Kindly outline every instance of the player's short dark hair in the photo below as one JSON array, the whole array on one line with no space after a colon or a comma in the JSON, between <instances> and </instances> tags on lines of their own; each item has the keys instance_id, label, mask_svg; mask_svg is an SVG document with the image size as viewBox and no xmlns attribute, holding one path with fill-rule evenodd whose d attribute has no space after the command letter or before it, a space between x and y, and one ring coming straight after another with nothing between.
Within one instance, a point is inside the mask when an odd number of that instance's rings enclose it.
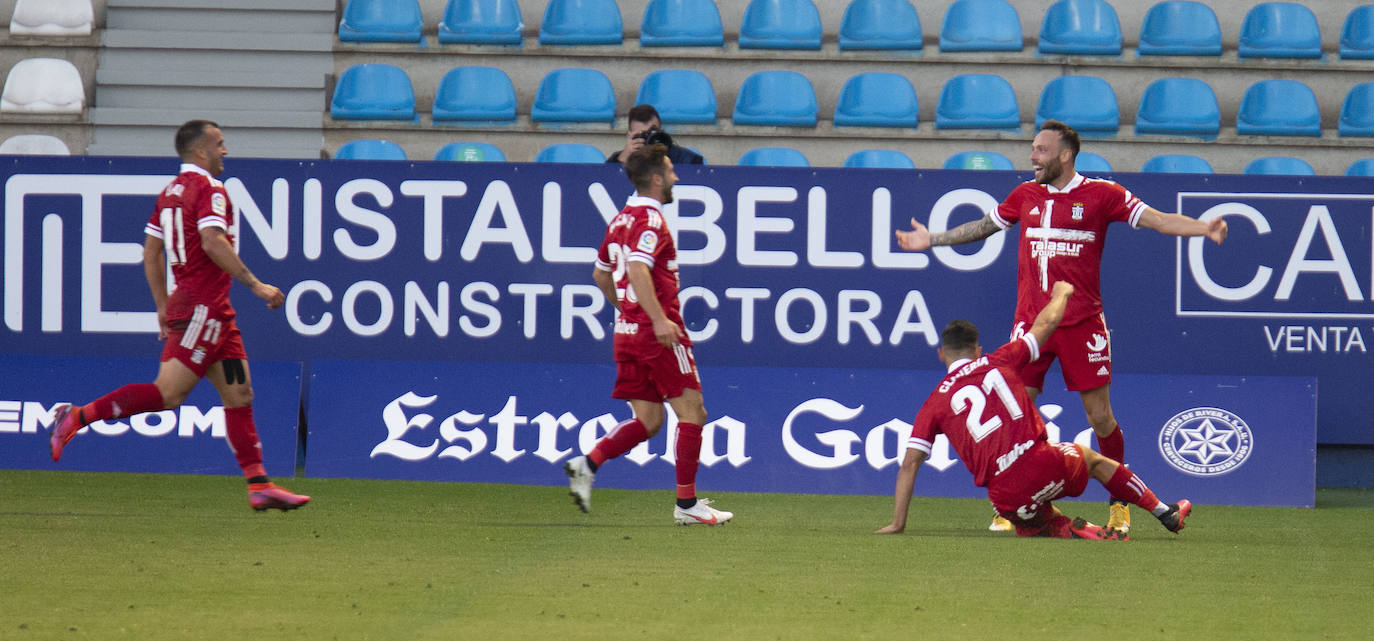
<instances>
[{"instance_id":1,"label":"player's short dark hair","mask_svg":"<svg viewBox=\"0 0 1374 641\"><path fill-rule=\"evenodd\" d=\"M652 105L646 104L639 104L631 108L627 115L627 122L643 122L647 123L656 120L662 120L656 109Z\"/></svg>"},{"instance_id":2,"label":"player's short dark hair","mask_svg":"<svg viewBox=\"0 0 1374 641\"><path fill-rule=\"evenodd\" d=\"M186 121L178 129L175 136L175 149L178 155L184 157L189 153L194 145L205 132L207 128L212 127L219 128L218 124L212 121L200 119Z\"/></svg>"},{"instance_id":3,"label":"player's short dark hair","mask_svg":"<svg viewBox=\"0 0 1374 641\"><path fill-rule=\"evenodd\" d=\"M1059 133L1061 142L1066 148L1070 149L1074 158L1078 155L1081 145L1079 134L1072 127L1061 121L1051 119L1043 122L1039 129L1042 131L1053 131Z\"/></svg>"},{"instance_id":4,"label":"player's short dark hair","mask_svg":"<svg viewBox=\"0 0 1374 641\"><path fill-rule=\"evenodd\" d=\"M977 328L969 321L960 319L952 321L945 327L941 334L941 346L945 351L962 352L974 349L978 344L979 334Z\"/></svg>"},{"instance_id":5,"label":"player's short dark hair","mask_svg":"<svg viewBox=\"0 0 1374 641\"><path fill-rule=\"evenodd\" d=\"M655 144L642 147L631 154L624 162L624 167L627 176L637 190L645 191L652 183L652 176L661 175L667 170L667 147L661 144Z\"/></svg>"}]
</instances>

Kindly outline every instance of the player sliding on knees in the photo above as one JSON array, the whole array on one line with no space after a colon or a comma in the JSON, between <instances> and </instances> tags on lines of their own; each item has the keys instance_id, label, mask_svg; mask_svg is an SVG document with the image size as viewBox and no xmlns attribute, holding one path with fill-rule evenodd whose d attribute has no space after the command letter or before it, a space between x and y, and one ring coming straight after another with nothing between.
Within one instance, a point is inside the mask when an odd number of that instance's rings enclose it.
<instances>
[{"instance_id":1,"label":"player sliding on knees","mask_svg":"<svg viewBox=\"0 0 1374 641\"><path fill-rule=\"evenodd\" d=\"M1132 470L1092 450L1070 442L1049 443L1043 421L1032 403L1017 370L1039 357L1040 346L1048 340L1061 321L1075 287L1064 281L1054 283L1048 304L1037 314L1029 331L990 354L983 355L976 328L968 321L954 320L943 330L938 355L949 371L918 412L896 482L892 522L875 533L894 534L905 530L918 467L928 458L937 434L945 434L951 446L973 475L975 484L986 489L996 512L1011 522L1018 536L1126 540L1129 535L1117 529L1099 527L1080 518L1069 519L1051 504L1056 498L1080 496L1091 476L1113 493L1154 514L1168 531L1179 532L1192 509L1189 500L1164 505Z\"/></svg>"},{"instance_id":2,"label":"player sliding on knees","mask_svg":"<svg viewBox=\"0 0 1374 641\"><path fill-rule=\"evenodd\" d=\"M695 482L706 415L698 372L680 313L676 249L662 213L662 205L673 202L672 188L678 180L665 146L656 144L637 149L624 160L625 170L637 193L609 224L595 264L593 278L609 302L621 313L615 321L613 348L617 371L612 397L629 401L634 417L617 425L586 455L570 459L563 468L569 477L569 492L583 512L589 511L592 485L596 471L609 460L621 455L660 431L665 419L664 403L671 405L678 419L675 449L676 497L673 520L680 525L718 525L732 520L733 513L712 508L708 499L697 499Z\"/></svg>"}]
</instances>

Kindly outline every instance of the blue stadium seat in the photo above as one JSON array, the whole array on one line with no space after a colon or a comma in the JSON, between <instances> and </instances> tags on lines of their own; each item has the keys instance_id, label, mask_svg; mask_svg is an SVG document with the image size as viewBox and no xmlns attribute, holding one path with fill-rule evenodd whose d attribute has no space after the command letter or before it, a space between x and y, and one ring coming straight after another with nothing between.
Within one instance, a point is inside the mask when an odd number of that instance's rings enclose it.
<instances>
[{"instance_id":1,"label":"blue stadium seat","mask_svg":"<svg viewBox=\"0 0 1374 641\"><path fill-rule=\"evenodd\" d=\"M800 151L791 148L773 147L765 147L752 149L744 153L740 158L737 164L741 166L803 167L810 167L809 161Z\"/></svg>"},{"instance_id":2,"label":"blue stadium seat","mask_svg":"<svg viewBox=\"0 0 1374 641\"><path fill-rule=\"evenodd\" d=\"M1340 43L1340 55L1342 59L1374 59L1374 5L1365 5L1354 8L1348 15L1344 23Z\"/></svg>"},{"instance_id":3,"label":"blue stadium seat","mask_svg":"<svg viewBox=\"0 0 1374 641\"><path fill-rule=\"evenodd\" d=\"M607 156L597 148L586 144L564 143L552 145L541 150L535 158L535 162L568 163L585 163L589 164L604 163Z\"/></svg>"},{"instance_id":4,"label":"blue stadium seat","mask_svg":"<svg viewBox=\"0 0 1374 641\"><path fill-rule=\"evenodd\" d=\"M1092 76L1059 76L1050 81L1042 92L1037 110L1036 123L1037 130L1045 120L1056 119L1064 122L1083 134L1116 134L1119 127L1119 109L1114 91L1105 80Z\"/></svg>"},{"instance_id":5,"label":"blue stadium seat","mask_svg":"<svg viewBox=\"0 0 1374 641\"><path fill-rule=\"evenodd\" d=\"M449 0L438 26L438 41L444 44L473 44L522 45L524 24L517 0Z\"/></svg>"},{"instance_id":6,"label":"blue stadium seat","mask_svg":"<svg viewBox=\"0 0 1374 641\"><path fill-rule=\"evenodd\" d=\"M740 48L820 50L822 29L818 10L812 0L751 0L744 14L738 38Z\"/></svg>"},{"instance_id":7,"label":"blue stadium seat","mask_svg":"<svg viewBox=\"0 0 1374 641\"><path fill-rule=\"evenodd\" d=\"M1081 152L1076 156L1075 163L1075 170L1081 172L1106 173L1114 171L1106 158L1098 154L1089 152Z\"/></svg>"},{"instance_id":8,"label":"blue stadium seat","mask_svg":"<svg viewBox=\"0 0 1374 641\"><path fill-rule=\"evenodd\" d=\"M1205 81L1191 78L1164 78L1152 82L1143 93L1137 111L1135 130L1137 134L1159 134L1197 136L1214 139L1220 131L1220 116L1218 102L1213 90Z\"/></svg>"},{"instance_id":9,"label":"blue stadium seat","mask_svg":"<svg viewBox=\"0 0 1374 641\"><path fill-rule=\"evenodd\" d=\"M1340 113L1339 136L1374 136L1374 83L1362 83L1352 88L1347 94Z\"/></svg>"},{"instance_id":10,"label":"blue stadium seat","mask_svg":"<svg viewBox=\"0 0 1374 641\"><path fill-rule=\"evenodd\" d=\"M339 40L347 42L422 42L422 18L418 0L348 0L342 12L338 32Z\"/></svg>"},{"instance_id":11,"label":"blue stadium seat","mask_svg":"<svg viewBox=\"0 0 1374 641\"><path fill-rule=\"evenodd\" d=\"M640 46L724 46L724 35L721 17L714 0L651 0L643 15L640 39Z\"/></svg>"},{"instance_id":12,"label":"blue stadium seat","mask_svg":"<svg viewBox=\"0 0 1374 641\"><path fill-rule=\"evenodd\" d=\"M623 41L623 27L619 7L614 0L549 0L540 28L539 45L620 45Z\"/></svg>"},{"instance_id":13,"label":"blue stadium seat","mask_svg":"<svg viewBox=\"0 0 1374 641\"><path fill-rule=\"evenodd\" d=\"M834 116L834 126L916 127L918 122L918 107L915 89L906 77L891 73L861 73L850 78L842 88Z\"/></svg>"},{"instance_id":14,"label":"blue stadium seat","mask_svg":"<svg viewBox=\"0 0 1374 641\"><path fill-rule=\"evenodd\" d=\"M1048 8L1043 20L1038 43L1038 51L1042 54L1088 55L1121 55L1123 37L1116 11L1105 0L1060 0Z\"/></svg>"},{"instance_id":15,"label":"blue stadium seat","mask_svg":"<svg viewBox=\"0 0 1374 641\"><path fill-rule=\"evenodd\" d=\"M908 169L914 169L915 165L909 156L901 152L890 150L874 150L862 150L850 155L843 163L843 167L854 168Z\"/></svg>"},{"instance_id":16,"label":"blue stadium seat","mask_svg":"<svg viewBox=\"0 0 1374 641\"><path fill-rule=\"evenodd\" d=\"M938 48L943 52L991 51L1021 51L1024 45L1020 19L1014 7L1005 0L959 0L949 7L943 19Z\"/></svg>"},{"instance_id":17,"label":"blue stadium seat","mask_svg":"<svg viewBox=\"0 0 1374 641\"><path fill-rule=\"evenodd\" d=\"M717 102L714 89L710 81L703 73L693 70L662 70L651 73L641 84L634 104L649 104L655 107L663 124L715 124L717 120Z\"/></svg>"},{"instance_id":18,"label":"blue stadium seat","mask_svg":"<svg viewBox=\"0 0 1374 641\"><path fill-rule=\"evenodd\" d=\"M776 126L796 126L815 127L818 117L818 105L813 86L805 76L791 71L761 71L753 74L746 78L738 93L733 115L733 124Z\"/></svg>"},{"instance_id":19,"label":"blue stadium seat","mask_svg":"<svg viewBox=\"0 0 1374 641\"><path fill-rule=\"evenodd\" d=\"M1345 173L1346 176L1363 177L1374 177L1374 158L1368 158L1356 161L1349 166Z\"/></svg>"},{"instance_id":20,"label":"blue stadium seat","mask_svg":"<svg viewBox=\"0 0 1374 641\"><path fill-rule=\"evenodd\" d=\"M418 120L413 89L405 71L395 66L383 64L359 64L348 68L338 77L329 112L334 119L361 120Z\"/></svg>"},{"instance_id":21,"label":"blue stadium seat","mask_svg":"<svg viewBox=\"0 0 1374 641\"><path fill-rule=\"evenodd\" d=\"M397 144L388 140L370 139L350 141L340 146L334 155L334 159L363 160L406 160L407 158L404 150Z\"/></svg>"},{"instance_id":22,"label":"blue stadium seat","mask_svg":"<svg viewBox=\"0 0 1374 641\"><path fill-rule=\"evenodd\" d=\"M1209 174L1214 173L1212 168L1206 160L1195 155L1179 154L1166 154L1155 156L1147 160L1141 168L1141 172L1148 173L1186 173Z\"/></svg>"},{"instance_id":23,"label":"blue stadium seat","mask_svg":"<svg viewBox=\"0 0 1374 641\"><path fill-rule=\"evenodd\" d=\"M1207 56L1219 56L1222 52L1222 38L1218 19L1214 11L1204 3L1191 1L1169 0L1152 5L1143 19L1137 51L1138 55Z\"/></svg>"},{"instance_id":24,"label":"blue stadium seat","mask_svg":"<svg viewBox=\"0 0 1374 641\"><path fill-rule=\"evenodd\" d=\"M1298 3L1271 2L1256 5L1245 16L1239 37L1238 54L1240 58L1264 57L1275 58L1318 58L1322 56L1320 31L1314 12Z\"/></svg>"},{"instance_id":25,"label":"blue stadium seat","mask_svg":"<svg viewBox=\"0 0 1374 641\"><path fill-rule=\"evenodd\" d=\"M551 71L541 80L534 99L531 115L533 122L554 125L569 123L604 123L613 126L615 119L615 95L610 81L605 74L597 70L582 68L566 68Z\"/></svg>"},{"instance_id":26,"label":"blue stadium seat","mask_svg":"<svg viewBox=\"0 0 1374 641\"><path fill-rule=\"evenodd\" d=\"M1310 164L1301 159L1293 157L1283 157L1277 156L1259 158L1249 163L1244 169L1243 173L1253 175L1294 175L1299 176L1316 174Z\"/></svg>"},{"instance_id":27,"label":"blue stadium seat","mask_svg":"<svg viewBox=\"0 0 1374 641\"><path fill-rule=\"evenodd\" d=\"M1242 135L1280 135L1321 137L1321 118L1316 97L1310 88L1298 81L1282 79L1261 80L1250 86L1242 97L1237 116L1237 132Z\"/></svg>"},{"instance_id":28,"label":"blue stadium seat","mask_svg":"<svg viewBox=\"0 0 1374 641\"><path fill-rule=\"evenodd\" d=\"M1014 166L1010 159L1000 153L987 151L967 151L954 154L947 159L941 169L960 170L1014 170Z\"/></svg>"},{"instance_id":29,"label":"blue stadium seat","mask_svg":"<svg viewBox=\"0 0 1374 641\"><path fill-rule=\"evenodd\" d=\"M935 124L936 129L994 129L1019 130L1021 124L1019 107L1014 90L1008 81L998 75L982 74L966 74L953 77L943 86L937 105Z\"/></svg>"},{"instance_id":30,"label":"blue stadium seat","mask_svg":"<svg viewBox=\"0 0 1374 641\"><path fill-rule=\"evenodd\" d=\"M844 13L840 27L838 47L843 50L921 50L923 46L923 37L919 18L915 9L908 0L851 0Z\"/></svg>"},{"instance_id":31,"label":"blue stadium seat","mask_svg":"<svg viewBox=\"0 0 1374 641\"><path fill-rule=\"evenodd\" d=\"M439 161L492 162L502 162L506 160L504 153L498 148L492 144L480 142L455 142L444 145L436 154L434 160Z\"/></svg>"},{"instance_id":32,"label":"blue stadium seat","mask_svg":"<svg viewBox=\"0 0 1374 641\"><path fill-rule=\"evenodd\" d=\"M432 111L432 118L435 124L513 124L516 119L516 97L512 81L504 71L492 67L466 66L452 69L443 76L437 88Z\"/></svg>"}]
</instances>

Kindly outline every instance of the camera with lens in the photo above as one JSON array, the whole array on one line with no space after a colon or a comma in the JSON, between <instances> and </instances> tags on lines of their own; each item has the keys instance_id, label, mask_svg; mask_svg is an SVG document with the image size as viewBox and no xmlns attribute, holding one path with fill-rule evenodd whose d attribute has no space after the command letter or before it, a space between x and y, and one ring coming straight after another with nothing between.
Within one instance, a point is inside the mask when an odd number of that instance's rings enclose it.
<instances>
[{"instance_id":1,"label":"camera with lens","mask_svg":"<svg viewBox=\"0 0 1374 641\"><path fill-rule=\"evenodd\" d=\"M646 145L652 145L659 144L671 148L673 144L671 136L665 131L660 128L654 127L643 131L636 135L634 138L643 139Z\"/></svg>"}]
</instances>

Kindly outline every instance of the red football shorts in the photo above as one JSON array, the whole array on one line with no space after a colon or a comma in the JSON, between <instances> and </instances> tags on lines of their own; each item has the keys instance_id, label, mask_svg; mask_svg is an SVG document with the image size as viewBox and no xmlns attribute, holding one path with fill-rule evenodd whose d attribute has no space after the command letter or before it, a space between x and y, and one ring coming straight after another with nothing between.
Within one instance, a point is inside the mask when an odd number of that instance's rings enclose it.
<instances>
[{"instance_id":1,"label":"red football shorts","mask_svg":"<svg viewBox=\"0 0 1374 641\"><path fill-rule=\"evenodd\" d=\"M196 305L191 319L183 329L170 329L161 358L162 362L175 358L203 378L210 366L216 362L227 359L247 359L246 353L234 319L220 319L213 316L205 305Z\"/></svg>"},{"instance_id":2,"label":"red football shorts","mask_svg":"<svg viewBox=\"0 0 1374 641\"><path fill-rule=\"evenodd\" d=\"M660 402L681 396L685 389L701 390L701 385L691 347L679 344L672 349L660 349L654 357L617 362L617 376L611 396L618 399Z\"/></svg>"},{"instance_id":3,"label":"red football shorts","mask_svg":"<svg viewBox=\"0 0 1374 641\"><path fill-rule=\"evenodd\" d=\"M1071 391L1084 391L1098 388L1111 382L1111 353L1110 340L1104 316L1100 313L1071 326L1059 326L1045 345L1040 345L1040 358L1025 366L1018 372L1025 386L1043 390L1046 373L1055 358L1059 360L1066 388ZM1034 320L1018 320L1013 331L1013 339L1019 338L1032 324Z\"/></svg>"},{"instance_id":4,"label":"red football shorts","mask_svg":"<svg viewBox=\"0 0 1374 641\"><path fill-rule=\"evenodd\" d=\"M1089 476L1079 445L1069 442L1050 443L1042 441L1021 455L1011 466L988 483L988 495L995 509L1015 525L1019 536L1035 536L1048 525L1053 515L1052 501L1057 498L1080 496L1085 489Z\"/></svg>"}]
</instances>

